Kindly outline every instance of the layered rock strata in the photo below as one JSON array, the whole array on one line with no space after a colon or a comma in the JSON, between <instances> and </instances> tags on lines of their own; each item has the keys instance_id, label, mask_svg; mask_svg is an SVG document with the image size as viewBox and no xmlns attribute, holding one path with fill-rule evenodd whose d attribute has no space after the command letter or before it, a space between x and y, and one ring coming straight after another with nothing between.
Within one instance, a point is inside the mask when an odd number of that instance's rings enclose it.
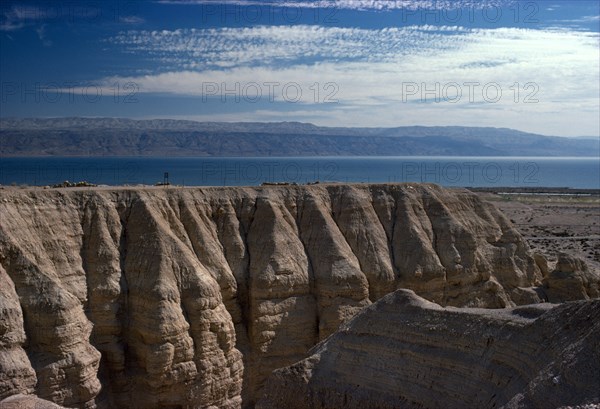
<instances>
[{"instance_id":1,"label":"layered rock strata","mask_svg":"<svg viewBox=\"0 0 600 409\"><path fill-rule=\"evenodd\" d=\"M0 399L16 393L34 393L59 405L82 407L135 407L146 408L205 407L235 408L254 404L266 379L273 370L303 359L307 351L368 305L397 288L407 288L443 306L501 308L543 300L542 275L525 241L507 219L492 205L465 190L446 190L434 185L330 185L241 188L126 188L1 190L0 202L0 369Z\"/></svg>"},{"instance_id":2,"label":"layered rock strata","mask_svg":"<svg viewBox=\"0 0 600 409\"><path fill-rule=\"evenodd\" d=\"M313 349L307 358L291 366L274 371L266 385L262 399L257 405L257 409L287 408L292 409L351 408L505 408L594 408L600 406L600 347L600 300L571 302L559 305L541 304L498 310L444 308L421 298L409 290L398 290L365 309L333 335Z\"/></svg>"}]
</instances>

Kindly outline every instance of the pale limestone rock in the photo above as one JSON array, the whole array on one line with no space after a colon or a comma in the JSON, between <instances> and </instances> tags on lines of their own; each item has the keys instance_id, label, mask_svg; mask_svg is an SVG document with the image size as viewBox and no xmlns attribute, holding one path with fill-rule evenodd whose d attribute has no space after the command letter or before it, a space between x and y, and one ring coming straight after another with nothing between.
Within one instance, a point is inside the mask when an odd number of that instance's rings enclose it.
<instances>
[{"instance_id":1,"label":"pale limestone rock","mask_svg":"<svg viewBox=\"0 0 600 409\"><path fill-rule=\"evenodd\" d=\"M2 236L0 240L0 262L14 284L23 311L24 325L28 343L27 349L31 365L37 375L36 394L55 403L67 406L77 404L91 408L95 407L95 399L101 387L97 374L101 354L90 344L92 324L85 315L84 307L87 297L86 275L83 269L80 253L82 248L80 220L78 210L80 205L61 195L54 195L37 200L24 195L15 200L12 206L2 207Z\"/></svg>"},{"instance_id":2,"label":"pale limestone rock","mask_svg":"<svg viewBox=\"0 0 600 409\"><path fill-rule=\"evenodd\" d=\"M299 237L295 220L283 204L266 199L258 198L256 202L255 218L264 222L253 223L247 236L249 253L254 256L250 260L248 281L249 293L249 307L248 334L252 347L252 351L247 369L252 375L250 389L258 392L264 381L274 369L299 360L316 343L317 311L317 301L311 293L309 271L309 262ZM253 401L257 396L250 396Z\"/></svg>"},{"instance_id":3,"label":"pale limestone rock","mask_svg":"<svg viewBox=\"0 0 600 409\"><path fill-rule=\"evenodd\" d=\"M600 372L597 367L600 360L600 300L575 302L561 305L541 304L498 310L444 308L421 298L409 290L398 290L365 309L325 341L316 346L305 359L291 366L274 371L265 386L263 396L255 408L260 409L286 408L290 409L361 408L437 408L452 409L494 407L508 409L558 407L594 407L600 404Z\"/></svg>"},{"instance_id":4,"label":"pale limestone rock","mask_svg":"<svg viewBox=\"0 0 600 409\"><path fill-rule=\"evenodd\" d=\"M329 198L325 191L305 192L301 205L298 210L300 238L303 242L312 267L315 295L318 305L318 333L319 339L323 339L335 331L339 325L350 318L366 305L370 304L367 279L360 269L360 264L331 215L331 210Z\"/></svg>"},{"instance_id":5,"label":"pale limestone rock","mask_svg":"<svg viewBox=\"0 0 600 409\"><path fill-rule=\"evenodd\" d=\"M549 269L548 262L545 256L539 252L535 252L533 255L534 259L542 274L545 278L547 276L550 270Z\"/></svg>"},{"instance_id":6,"label":"pale limestone rock","mask_svg":"<svg viewBox=\"0 0 600 409\"><path fill-rule=\"evenodd\" d=\"M14 285L1 265L0 268L0 400L18 393L32 393L37 382L35 372L23 347L26 340L25 331L23 327L23 316Z\"/></svg>"},{"instance_id":7,"label":"pale limestone rock","mask_svg":"<svg viewBox=\"0 0 600 409\"><path fill-rule=\"evenodd\" d=\"M299 361L315 343L326 338L366 306L398 288L409 288L431 301L450 306L503 307L542 300L533 288L541 285L542 275L524 240L497 209L466 190L446 190L431 184L281 186L246 188L12 190L1 192L0 263L15 294L2 296L3 311L23 311L22 324L27 338L0 345L0 356L9 354L27 379L12 388L10 393L32 393L62 405L84 407L139 408L206 407L235 408L254 404L270 371ZM37 386L29 377L28 363L37 376ZM19 325L11 320L11 331L19 331Z\"/></svg>"},{"instance_id":8,"label":"pale limestone rock","mask_svg":"<svg viewBox=\"0 0 600 409\"><path fill-rule=\"evenodd\" d=\"M578 300L582 299L597 298L600 296L600 276L595 272L590 270L584 261L576 257L564 253L560 253L554 270L545 277L543 281L543 288L550 302L560 302Z\"/></svg>"},{"instance_id":9,"label":"pale limestone rock","mask_svg":"<svg viewBox=\"0 0 600 409\"><path fill-rule=\"evenodd\" d=\"M57 405L53 403L39 398L33 395L16 394L9 397L5 399L0 401L0 409L66 409L65 407Z\"/></svg>"}]
</instances>

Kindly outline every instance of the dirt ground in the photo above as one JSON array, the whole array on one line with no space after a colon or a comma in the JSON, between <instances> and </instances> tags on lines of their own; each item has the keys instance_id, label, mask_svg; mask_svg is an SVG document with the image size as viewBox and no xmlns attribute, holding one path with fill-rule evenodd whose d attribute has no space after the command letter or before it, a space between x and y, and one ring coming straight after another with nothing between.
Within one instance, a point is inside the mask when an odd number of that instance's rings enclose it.
<instances>
[{"instance_id":1,"label":"dirt ground","mask_svg":"<svg viewBox=\"0 0 600 409\"><path fill-rule=\"evenodd\" d=\"M584 259L591 269L600 272L600 195L596 193L584 194L545 194L507 193L477 192L484 198L494 203L515 225L526 239L532 249L545 255L551 267L556 261L557 252L566 252Z\"/></svg>"}]
</instances>

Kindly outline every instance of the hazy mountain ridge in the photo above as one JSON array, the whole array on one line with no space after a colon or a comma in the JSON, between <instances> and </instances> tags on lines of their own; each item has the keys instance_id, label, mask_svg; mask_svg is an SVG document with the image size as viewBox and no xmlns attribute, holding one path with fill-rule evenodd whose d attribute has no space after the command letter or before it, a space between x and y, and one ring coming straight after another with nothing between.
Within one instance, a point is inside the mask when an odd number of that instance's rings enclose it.
<instances>
[{"instance_id":1,"label":"hazy mountain ridge","mask_svg":"<svg viewBox=\"0 0 600 409\"><path fill-rule=\"evenodd\" d=\"M293 122L267 123L247 123L199 122L167 119L141 120L114 118L34 118L30 119L4 119L0 121L0 155L5 156L266 156L388 156L396 155L501 156L598 156L600 152L600 138L569 138L538 135L505 128L450 127L430 127L416 126L389 128L360 128L322 127L307 123Z\"/></svg>"}]
</instances>

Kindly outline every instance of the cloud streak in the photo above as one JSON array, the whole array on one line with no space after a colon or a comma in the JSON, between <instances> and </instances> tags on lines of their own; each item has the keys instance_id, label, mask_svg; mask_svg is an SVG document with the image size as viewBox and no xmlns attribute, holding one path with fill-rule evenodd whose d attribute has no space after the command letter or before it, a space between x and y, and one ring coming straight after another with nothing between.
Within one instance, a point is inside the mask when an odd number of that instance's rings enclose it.
<instances>
[{"instance_id":1,"label":"cloud streak","mask_svg":"<svg viewBox=\"0 0 600 409\"><path fill-rule=\"evenodd\" d=\"M267 0L162 0L158 3L170 4L189 5L222 6L224 5L245 6L274 7L295 8L332 8L352 10L377 10L381 11L398 10L452 10L462 8L473 8L478 9L492 7L505 7L516 2L513 0L480 0L476 1L470 0L317 0L313 1L291 0L278 1L274 0L269 1Z\"/></svg>"},{"instance_id":2,"label":"cloud streak","mask_svg":"<svg viewBox=\"0 0 600 409\"><path fill-rule=\"evenodd\" d=\"M13 6L5 10L0 17L0 31L7 31L5 32L15 31L38 21L44 20L48 18L46 11L42 8L33 6L21 5L13 5Z\"/></svg>"},{"instance_id":3,"label":"cloud streak","mask_svg":"<svg viewBox=\"0 0 600 409\"><path fill-rule=\"evenodd\" d=\"M39 5L30 5L24 4L12 5L3 7L0 13L0 31L9 32L41 24L52 24L57 22L95 24L102 24L114 22L126 25L139 25L144 23L145 19L141 16L127 15L117 15L117 10L110 7L118 7L115 5L111 5L110 2L104 3L104 10L101 3L91 3L83 2L80 6L75 2L46 2Z\"/></svg>"},{"instance_id":4,"label":"cloud streak","mask_svg":"<svg viewBox=\"0 0 600 409\"><path fill-rule=\"evenodd\" d=\"M327 83L334 83L337 88L334 96L338 103L326 107L332 118L343 124L364 125L418 123L431 124L433 114L438 125L461 120L476 125L493 125L499 123L522 123L521 129L545 133L556 133L556 118L569 114L579 117L580 134L598 134L599 92L598 33L552 29L537 30L513 28L480 29L459 27L416 26L375 30L313 26L262 26L249 28L191 29L156 31L127 31L109 40L130 53L153 56L162 67L147 76L114 76L103 80L105 84L133 82L139 85L141 93L162 93L205 97L207 82L218 88L214 97L218 98L223 88L241 95L239 102L244 103L244 88L257 83L264 100L268 95L266 83L277 83L279 88L273 95L273 103L287 103L283 89L286 84L297 84L303 95L296 101L302 121L315 108L299 109L300 106L322 105ZM563 134L569 134L575 130L563 123ZM258 112L258 107L248 103L249 112ZM493 84L486 95L483 88L489 84ZM502 94L499 100L494 100L498 89ZM476 84L472 95L468 84ZM314 118L324 124L322 114ZM319 88L319 97L315 99L315 87ZM526 124L534 118L537 125ZM455 98L458 91L462 98Z\"/></svg>"},{"instance_id":5,"label":"cloud streak","mask_svg":"<svg viewBox=\"0 0 600 409\"><path fill-rule=\"evenodd\" d=\"M460 27L439 27L426 25L374 30L315 26L265 26L241 28L189 29L154 31L126 31L108 40L127 52L153 58L157 62L155 74L183 71L198 72L225 72L245 68L281 71L299 66L331 66L343 71L359 66L366 71L358 79L368 76L368 72L383 66L395 74L419 73L415 79L428 75L447 80L457 80L472 76L485 80L509 79L534 81L542 78L544 73L565 71L583 76L576 79L587 83L594 79L594 71L598 66L598 33L553 29L537 30L513 28L475 29Z\"/></svg>"},{"instance_id":6,"label":"cloud streak","mask_svg":"<svg viewBox=\"0 0 600 409\"><path fill-rule=\"evenodd\" d=\"M315 61L352 61L393 62L413 53L433 52L437 50L453 50L465 42L473 41L468 35L469 30L459 27L414 26L401 28L388 28L380 30L297 25L295 26L262 26L249 28L189 29L154 31L127 31L112 38L108 41L121 47L127 52L149 56L159 62L168 65L179 65L182 69L201 70L215 68L230 68L242 66L271 65L288 65L311 59Z\"/></svg>"}]
</instances>

